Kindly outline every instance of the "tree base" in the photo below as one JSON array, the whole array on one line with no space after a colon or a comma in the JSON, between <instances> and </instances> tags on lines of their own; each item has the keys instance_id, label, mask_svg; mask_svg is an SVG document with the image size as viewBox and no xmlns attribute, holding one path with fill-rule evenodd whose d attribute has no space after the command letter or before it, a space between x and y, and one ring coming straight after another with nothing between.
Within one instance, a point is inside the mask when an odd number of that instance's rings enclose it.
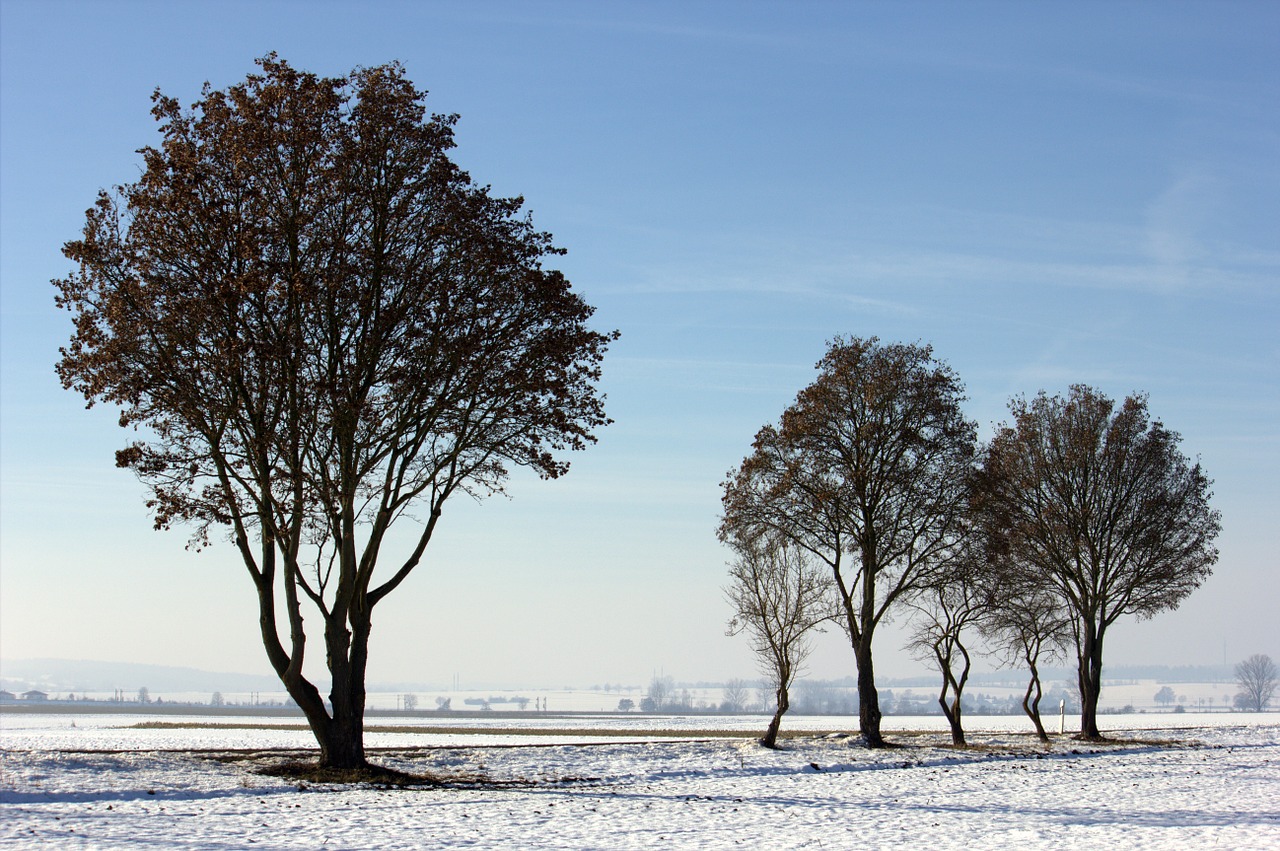
<instances>
[{"instance_id":1,"label":"tree base","mask_svg":"<svg viewBox=\"0 0 1280 851\"><path fill-rule=\"evenodd\" d=\"M869 735L865 733L859 733L856 739L865 747L869 749L890 749L900 747L899 745L884 739L882 735Z\"/></svg>"},{"instance_id":2,"label":"tree base","mask_svg":"<svg viewBox=\"0 0 1280 851\"><path fill-rule=\"evenodd\" d=\"M262 768L259 773L303 783L324 784L352 784L405 787L410 786L432 786L441 785L441 781L437 778L400 771L368 763L361 767L341 768L323 766L317 763L286 762Z\"/></svg>"}]
</instances>

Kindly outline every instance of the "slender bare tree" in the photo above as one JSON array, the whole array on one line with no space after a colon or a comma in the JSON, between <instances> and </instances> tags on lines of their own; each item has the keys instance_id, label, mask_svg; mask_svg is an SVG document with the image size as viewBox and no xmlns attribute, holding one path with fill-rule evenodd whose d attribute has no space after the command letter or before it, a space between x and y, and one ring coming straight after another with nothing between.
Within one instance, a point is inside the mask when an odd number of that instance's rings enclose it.
<instances>
[{"instance_id":1,"label":"slender bare tree","mask_svg":"<svg viewBox=\"0 0 1280 851\"><path fill-rule=\"evenodd\" d=\"M727 681L724 685L723 690L724 706L729 712L738 713L745 709L750 699L751 686L746 680L735 678Z\"/></svg>"},{"instance_id":2,"label":"slender bare tree","mask_svg":"<svg viewBox=\"0 0 1280 851\"><path fill-rule=\"evenodd\" d=\"M962 698L973 660L966 642L986 612L987 598L976 576L968 570L961 570L933 584L912 601L912 608L916 610L915 627L907 646L936 665L943 679L938 702L949 724L953 744L958 746L966 744L962 715Z\"/></svg>"},{"instance_id":3,"label":"slender bare tree","mask_svg":"<svg viewBox=\"0 0 1280 851\"><path fill-rule=\"evenodd\" d=\"M730 567L730 582L725 591L734 613L729 623L728 635L746 633L765 677L774 690L775 713L761 741L765 747L775 748L782 718L789 708L789 691L811 650L809 632L834 615L829 577L811 563L802 550L777 537L737 539L733 543L736 556Z\"/></svg>"},{"instance_id":4,"label":"slender bare tree","mask_svg":"<svg viewBox=\"0 0 1280 851\"><path fill-rule=\"evenodd\" d=\"M1058 597L1044 589L1016 587L1015 578L1002 576L994 581L993 593L987 594L987 602L979 622L979 628L988 644L1008 665L1025 664L1029 675L1028 682L1021 704L1025 713L1032 722L1039 740L1044 743L1051 741L1043 725L1039 710L1044 691L1040 673L1041 662L1061 659L1072 639L1070 616Z\"/></svg>"}]
</instances>

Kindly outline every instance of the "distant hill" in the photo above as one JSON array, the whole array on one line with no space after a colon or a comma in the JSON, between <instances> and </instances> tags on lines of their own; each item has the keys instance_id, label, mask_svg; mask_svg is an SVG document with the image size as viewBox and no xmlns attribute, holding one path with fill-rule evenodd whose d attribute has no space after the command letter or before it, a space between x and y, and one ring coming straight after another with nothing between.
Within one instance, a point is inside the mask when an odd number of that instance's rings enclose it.
<instances>
[{"instance_id":1,"label":"distant hill","mask_svg":"<svg viewBox=\"0 0 1280 851\"><path fill-rule=\"evenodd\" d=\"M213 672L183 667L87 660L43 659L0 659L0 687L16 694L34 688L51 693L72 692L110 692L120 688L129 693L146 686L152 693L204 691L242 692L261 691L282 691L283 687L275 676L229 672Z\"/></svg>"}]
</instances>

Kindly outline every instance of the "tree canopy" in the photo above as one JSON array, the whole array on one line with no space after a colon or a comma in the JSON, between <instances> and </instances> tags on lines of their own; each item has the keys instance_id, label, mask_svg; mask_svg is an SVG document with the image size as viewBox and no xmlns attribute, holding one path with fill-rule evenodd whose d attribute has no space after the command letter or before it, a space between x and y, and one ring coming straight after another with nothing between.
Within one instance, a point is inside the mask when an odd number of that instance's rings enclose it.
<instances>
[{"instance_id":1,"label":"tree canopy","mask_svg":"<svg viewBox=\"0 0 1280 851\"><path fill-rule=\"evenodd\" d=\"M99 194L80 237L63 248L78 270L55 283L58 304L72 313L75 331L57 366L61 381L90 401L119 405L121 426L140 429L143 437L117 453L117 465L132 469L146 486L157 529L190 523L198 547L221 529L234 541L258 592L262 638L272 665L307 716L328 765L363 766L364 673L372 609L418 566L450 496L499 492L513 466L553 479L569 469L560 451L584 449L607 420L596 384L611 335L588 327L593 310L544 259L563 252L521 212L523 199L494 197L449 159L456 116L427 115L422 93L396 64L357 69L345 77L325 78L299 71L272 55L258 61L262 72L224 90L206 88L190 110L157 91L152 104L163 142L141 151L146 169L138 180ZM330 712L302 671L306 648L303 604L320 614L331 684ZM383 542L396 520L415 525L412 545L379 571Z\"/></svg>"}]
</instances>

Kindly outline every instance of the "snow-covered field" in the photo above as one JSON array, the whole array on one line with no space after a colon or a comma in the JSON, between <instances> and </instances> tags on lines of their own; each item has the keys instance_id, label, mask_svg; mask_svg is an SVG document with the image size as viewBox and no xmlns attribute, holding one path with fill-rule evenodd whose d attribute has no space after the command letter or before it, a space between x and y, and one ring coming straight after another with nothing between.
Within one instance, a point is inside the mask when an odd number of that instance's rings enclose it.
<instances>
[{"instance_id":1,"label":"snow-covered field","mask_svg":"<svg viewBox=\"0 0 1280 851\"><path fill-rule=\"evenodd\" d=\"M483 775L490 783L397 789L302 784L258 773L261 766L313 745L308 733L286 718L22 714L0 714L0 847L9 848L700 848L1280 848L1280 714L1106 716L1118 742L1089 746L1062 736L1044 751L1026 734L1026 721L1010 717L970 719L971 749L951 749L933 718L886 719L902 747L872 752L839 735L849 719L789 717L783 729L812 731L771 752L753 743L764 719L648 716L369 720L375 760L397 769L446 777ZM714 731L742 731L742 738L679 739L667 731ZM198 728L136 728L143 721L224 725ZM593 735L592 730L626 730L622 739ZM245 748L259 752L230 762L224 757ZM414 730L427 725L456 732Z\"/></svg>"}]
</instances>

